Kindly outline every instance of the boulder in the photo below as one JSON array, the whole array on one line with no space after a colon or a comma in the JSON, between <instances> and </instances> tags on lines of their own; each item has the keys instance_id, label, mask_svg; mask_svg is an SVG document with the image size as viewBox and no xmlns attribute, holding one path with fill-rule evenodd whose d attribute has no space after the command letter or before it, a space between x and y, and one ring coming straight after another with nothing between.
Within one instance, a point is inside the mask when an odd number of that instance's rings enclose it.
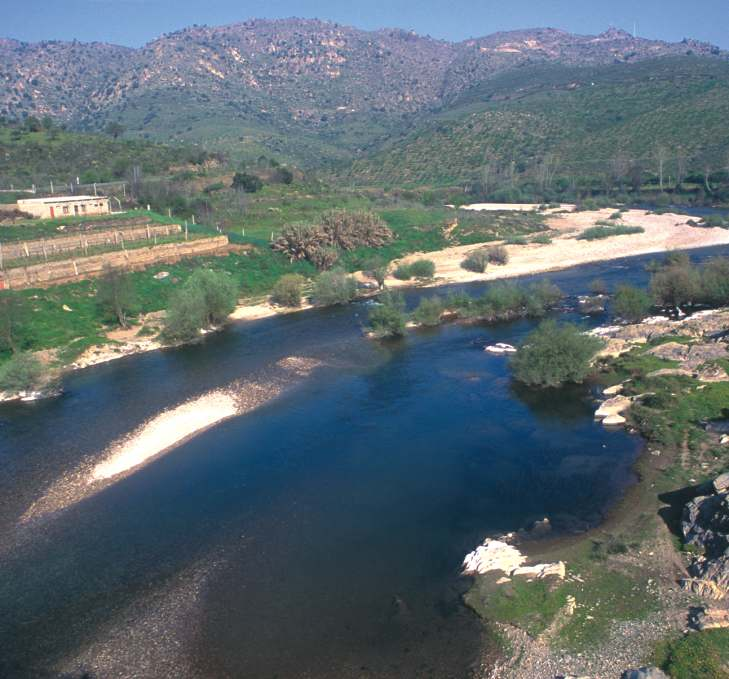
<instances>
[{"instance_id":1,"label":"boulder","mask_svg":"<svg viewBox=\"0 0 729 679\"><path fill-rule=\"evenodd\" d=\"M620 415L611 415L602 419L602 424L607 427L612 426L623 426L626 422L626 418Z\"/></svg>"},{"instance_id":2,"label":"boulder","mask_svg":"<svg viewBox=\"0 0 729 679\"><path fill-rule=\"evenodd\" d=\"M715 478L712 483L712 487L715 493L719 494L723 493L729 489L729 472L726 472Z\"/></svg>"},{"instance_id":3,"label":"boulder","mask_svg":"<svg viewBox=\"0 0 729 679\"><path fill-rule=\"evenodd\" d=\"M498 540L488 539L463 559L463 574L483 574L491 571L500 570L507 573L522 565L526 558L513 546Z\"/></svg>"},{"instance_id":4,"label":"boulder","mask_svg":"<svg viewBox=\"0 0 729 679\"><path fill-rule=\"evenodd\" d=\"M511 576L523 576L540 579L553 576L564 579L566 574L566 566L564 562L560 561L556 563L546 564L538 564L534 566L523 566L516 568L511 572Z\"/></svg>"},{"instance_id":5,"label":"boulder","mask_svg":"<svg viewBox=\"0 0 729 679\"><path fill-rule=\"evenodd\" d=\"M624 385L621 383L605 388L602 393L606 396L614 396L620 394L624 389Z\"/></svg>"},{"instance_id":6,"label":"boulder","mask_svg":"<svg viewBox=\"0 0 729 679\"><path fill-rule=\"evenodd\" d=\"M621 395L618 395L603 402L595 413L595 419L603 419L620 414L628 409L633 401L629 398Z\"/></svg>"},{"instance_id":7,"label":"boulder","mask_svg":"<svg viewBox=\"0 0 729 679\"><path fill-rule=\"evenodd\" d=\"M516 353L517 349L511 345L504 343L496 343L496 344L485 347L484 351L491 353L500 355L510 353Z\"/></svg>"},{"instance_id":8,"label":"boulder","mask_svg":"<svg viewBox=\"0 0 729 679\"><path fill-rule=\"evenodd\" d=\"M729 628L729 611L725 608L712 608L702 607L692 611L689 616L689 626L699 631L710 629Z\"/></svg>"},{"instance_id":9,"label":"boulder","mask_svg":"<svg viewBox=\"0 0 729 679\"><path fill-rule=\"evenodd\" d=\"M657 667L651 666L634 669L626 670L622 675L621 679L670 679L670 677Z\"/></svg>"}]
</instances>

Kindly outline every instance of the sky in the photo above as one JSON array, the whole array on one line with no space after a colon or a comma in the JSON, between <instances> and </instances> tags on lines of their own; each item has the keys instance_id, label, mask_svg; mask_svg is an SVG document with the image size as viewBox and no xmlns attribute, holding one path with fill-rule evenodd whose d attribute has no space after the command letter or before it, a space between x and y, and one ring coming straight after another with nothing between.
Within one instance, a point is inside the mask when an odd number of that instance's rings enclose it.
<instances>
[{"instance_id":1,"label":"sky","mask_svg":"<svg viewBox=\"0 0 729 679\"><path fill-rule=\"evenodd\" d=\"M421 34L455 41L503 30L548 26L579 33L599 33L612 25L632 32L636 23L639 35L650 38L678 41L685 37L708 41L729 50L729 0L547 0L361 0L354 2L339 0L155 0L24 0L20 2L8 0L2 12L0 36L29 41L52 39L109 42L137 47L165 33L196 24L219 25L255 18L307 17L325 19L366 29L389 27L411 29Z\"/></svg>"}]
</instances>

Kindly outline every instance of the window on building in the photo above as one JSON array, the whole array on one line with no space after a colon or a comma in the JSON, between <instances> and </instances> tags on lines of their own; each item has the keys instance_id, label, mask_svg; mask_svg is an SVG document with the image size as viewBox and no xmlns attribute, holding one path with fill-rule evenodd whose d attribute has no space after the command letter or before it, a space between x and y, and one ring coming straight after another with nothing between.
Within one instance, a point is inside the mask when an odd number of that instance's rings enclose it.
<instances>
[{"instance_id":1,"label":"window on building","mask_svg":"<svg viewBox=\"0 0 729 679\"><path fill-rule=\"evenodd\" d=\"M63 207L63 213L64 215L68 215L70 213L70 209L69 206L65 205Z\"/></svg>"}]
</instances>

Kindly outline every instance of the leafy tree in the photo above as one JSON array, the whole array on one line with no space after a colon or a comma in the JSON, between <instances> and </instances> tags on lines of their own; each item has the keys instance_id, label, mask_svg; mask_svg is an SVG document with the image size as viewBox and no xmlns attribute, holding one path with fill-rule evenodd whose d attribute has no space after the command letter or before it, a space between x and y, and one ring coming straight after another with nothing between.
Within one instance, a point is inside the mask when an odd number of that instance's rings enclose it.
<instances>
[{"instance_id":1,"label":"leafy tree","mask_svg":"<svg viewBox=\"0 0 729 679\"><path fill-rule=\"evenodd\" d=\"M419 279L432 279L435 274L435 265L433 261L424 259L413 261L409 266L411 275Z\"/></svg>"},{"instance_id":2,"label":"leafy tree","mask_svg":"<svg viewBox=\"0 0 729 679\"><path fill-rule=\"evenodd\" d=\"M555 321L546 320L527 336L511 363L514 376L517 380L531 386L556 387L568 382L581 382L589 374L591 360L603 344L599 339L582 333L578 327L572 324L558 325Z\"/></svg>"},{"instance_id":3,"label":"leafy tree","mask_svg":"<svg viewBox=\"0 0 729 679\"><path fill-rule=\"evenodd\" d=\"M306 280L301 274L287 274L278 279L273 288L271 296L271 301L276 304L287 307L300 307L302 300L302 290Z\"/></svg>"},{"instance_id":4,"label":"leafy tree","mask_svg":"<svg viewBox=\"0 0 729 679\"><path fill-rule=\"evenodd\" d=\"M652 277L650 287L652 296L657 304L663 306L672 306L677 308L695 302L701 293L701 282L699 274L692 265L672 264L655 273Z\"/></svg>"},{"instance_id":5,"label":"leafy tree","mask_svg":"<svg viewBox=\"0 0 729 679\"><path fill-rule=\"evenodd\" d=\"M317 278L314 285L313 297L316 304L322 306L336 305L349 303L354 297L356 293L356 283L353 278L340 270L323 271Z\"/></svg>"},{"instance_id":6,"label":"leafy tree","mask_svg":"<svg viewBox=\"0 0 729 679\"><path fill-rule=\"evenodd\" d=\"M199 336L201 330L222 323L235 307L237 300L238 288L235 282L225 272L217 272L207 269L197 269L181 288L172 295L167 311L163 336L167 341L189 341Z\"/></svg>"},{"instance_id":7,"label":"leafy tree","mask_svg":"<svg viewBox=\"0 0 729 679\"><path fill-rule=\"evenodd\" d=\"M724 305L729 303L729 258L720 257L709 260L703 267L702 276L702 299L709 304L717 306Z\"/></svg>"},{"instance_id":8,"label":"leafy tree","mask_svg":"<svg viewBox=\"0 0 729 679\"><path fill-rule=\"evenodd\" d=\"M243 172L236 172L233 177L231 187L237 191L241 191L247 193L254 193L258 191L263 187L263 183L261 179L255 175Z\"/></svg>"},{"instance_id":9,"label":"leafy tree","mask_svg":"<svg viewBox=\"0 0 729 679\"><path fill-rule=\"evenodd\" d=\"M424 326L435 326L440 324L442 314L444 310L444 305L442 300L436 296L431 298L425 298L421 299L418 306L413 312L412 317L414 321Z\"/></svg>"},{"instance_id":10,"label":"leafy tree","mask_svg":"<svg viewBox=\"0 0 729 679\"><path fill-rule=\"evenodd\" d=\"M98 280L96 298L99 305L102 309L114 317L122 328L128 328L128 315L136 303L136 292L130 276L118 269L108 266L104 269L104 275Z\"/></svg>"},{"instance_id":11,"label":"leafy tree","mask_svg":"<svg viewBox=\"0 0 729 679\"><path fill-rule=\"evenodd\" d=\"M405 302L401 293L391 291L387 291L380 298L380 303L372 308L369 314L368 318L371 330L375 337L379 338L404 336L406 327Z\"/></svg>"},{"instance_id":12,"label":"leafy tree","mask_svg":"<svg viewBox=\"0 0 729 679\"><path fill-rule=\"evenodd\" d=\"M381 257L374 257L367 262L365 268L367 275L376 281L380 290L384 289L388 270L388 262Z\"/></svg>"},{"instance_id":13,"label":"leafy tree","mask_svg":"<svg viewBox=\"0 0 729 679\"><path fill-rule=\"evenodd\" d=\"M0 367L0 390L11 393L16 393L22 391L32 391L38 388L43 380L44 369L39 360L32 353L15 353L14 356Z\"/></svg>"},{"instance_id":14,"label":"leafy tree","mask_svg":"<svg viewBox=\"0 0 729 679\"><path fill-rule=\"evenodd\" d=\"M628 285L621 285L616 291L612 301L612 307L615 314L624 319L630 322L638 322L644 318L650 311L652 304L650 297L644 290Z\"/></svg>"},{"instance_id":15,"label":"leafy tree","mask_svg":"<svg viewBox=\"0 0 729 679\"><path fill-rule=\"evenodd\" d=\"M4 291L0 293L0 348L12 351L14 353L18 352L22 343L22 333L27 314L27 308L23 302L22 298L16 291Z\"/></svg>"},{"instance_id":16,"label":"leafy tree","mask_svg":"<svg viewBox=\"0 0 729 679\"><path fill-rule=\"evenodd\" d=\"M294 176L292 171L285 167L279 167L275 169L273 175L273 179L275 182L287 185L290 185L293 181Z\"/></svg>"}]
</instances>

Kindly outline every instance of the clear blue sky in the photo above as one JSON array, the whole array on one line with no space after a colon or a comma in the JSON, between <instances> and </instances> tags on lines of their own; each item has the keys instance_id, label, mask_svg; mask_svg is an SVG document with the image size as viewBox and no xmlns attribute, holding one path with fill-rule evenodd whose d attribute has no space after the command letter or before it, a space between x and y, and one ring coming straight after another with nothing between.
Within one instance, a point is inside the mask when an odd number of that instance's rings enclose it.
<instances>
[{"instance_id":1,"label":"clear blue sky","mask_svg":"<svg viewBox=\"0 0 729 679\"><path fill-rule=\"evenodd\" d=\"M708 41L729 49L729 0L604 0L597 2L588 0L354 0L169 0L8 0L3 9L0 36L30 41L45 39L78 39L84 41L98 40L136 47L162 34L194 24L218 25L254 18L315 17L364 28L399 27L440 38L456 40L483 35L500 30L541 26L550 26L581 33L598 33L612 25L632 31L635 20L641 36L677 41L686 36Z\"/></svg>"}]
</instances>

